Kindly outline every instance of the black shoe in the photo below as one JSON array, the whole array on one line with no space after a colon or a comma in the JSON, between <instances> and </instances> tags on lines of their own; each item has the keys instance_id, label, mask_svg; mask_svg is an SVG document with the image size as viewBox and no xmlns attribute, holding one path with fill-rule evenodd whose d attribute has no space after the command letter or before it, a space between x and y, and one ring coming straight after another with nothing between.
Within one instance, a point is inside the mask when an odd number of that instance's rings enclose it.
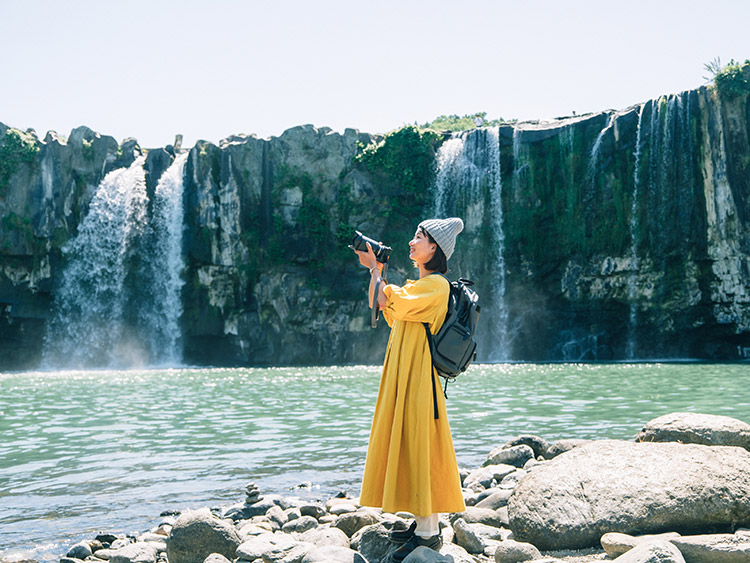
<instances>
[{"instance_id":1,"label":"black shoe","mask_svg":"<svg viewBox=\"0 0 750 563\"><path fill-rule=\"evenodd\" d=\"M406 529L394 529L389 532L389 540L392 544L400 546L410 540L414 535L416 528L416 523L415 521ZM399 524L402 522L398 522Z\"/></svg>"},{"instance_id":2,"label":"black shoe","mask_svg":"<svg viewBox=\"0 0 750 563\"><path fill-rule=\"evenodd\" d=\"M413 551L418 547L423 546L438 551L442 546L442 536L438 534L427 538L423 538L415 534L415 535L400 547L391 553L390 560L394 563L400 563Z\"/></svg>"}]
</instances>

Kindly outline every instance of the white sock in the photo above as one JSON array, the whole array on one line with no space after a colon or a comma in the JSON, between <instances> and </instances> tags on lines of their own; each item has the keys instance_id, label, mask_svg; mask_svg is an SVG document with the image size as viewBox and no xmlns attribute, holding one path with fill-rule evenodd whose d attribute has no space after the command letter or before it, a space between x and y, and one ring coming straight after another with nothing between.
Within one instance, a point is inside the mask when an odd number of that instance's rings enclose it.
<instances>
[{"instance_id":1,"label":"white sock","mask_svg":"<svg viewBox=\"0 0 750 563\"><path fill-rule=\"evenodd\" d=\"M439 534L439 513L434 513L429 516L415 516L416 526L415 534L420 537L424 538L428 538Z\"/></svg>"}]
</instances>

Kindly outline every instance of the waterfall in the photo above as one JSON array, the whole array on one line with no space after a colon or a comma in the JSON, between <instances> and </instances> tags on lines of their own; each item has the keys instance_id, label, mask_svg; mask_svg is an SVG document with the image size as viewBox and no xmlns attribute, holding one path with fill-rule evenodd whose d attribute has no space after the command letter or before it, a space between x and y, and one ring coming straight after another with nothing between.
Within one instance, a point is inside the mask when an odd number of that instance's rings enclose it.
<instances>
[{"instance_id":1,"label":"waterfall","mask_svg":"<svg viewBox=\"0 0 750 563\"><path fill-rule=\"evenodd\" d=\"M172 164L162 175L155 190L152 215L142 255L142 283L151 290L147 294L148 306L142 306L139 311L139 324L144 334L149 335L150 355L161 363L173 365L182 363L179 321L183 311L181 293L184 282L182 275L185 265L182 252L183 228L183 171L188 156L187 152L177 156Z\"/></svg>"},{"instance_id":2,"label":"waterfall","mask_svg":"<svg viewBox=\"0 0 750 563\"><path fill-rule=\"evenodd\" d=\"M508 328L508 314L505 296L506 290L506 270L504 253L505 239L503 223L502 190L502 180L500 164L499 127L495 127L488 130L487 135L487 142L489 161L489 172L491 180L490 202L495 251L495 264L498 276L493 286L493 309L490 320L490 333L495 344L491 349L488 360L497 361L509 361Z\"/></svg>"},{"instance_id":3,"label":"waterfall","mask_svg":"<svg viewBox=\"0 0 750 563\"><path fill-rule=\"evenodd\" d=\"M450 187L459 182L462 175L462 159L460 158L464 151L465 137L463 133L459 133L457 136L453 136L442 144L437 155L437 165L438 171L435 184L435 208L434 217L441 218L446 215L446 198L450 192Z\"/></svg>"},{"instance_id":4,"label":"waterfall","mask_svg":"<svg viewBox=\"0 0 750 563\"><path fill-rule=\"evenodd\" d=\"M482 295L483 309L480 319L480 352L484 360L501 361L508 359L508 315L505 299L506 275L505 271L501 173L500 164L499 127L477 129L467 132L457 133L442 145L437 156L438 170L435 183L435 216L440 217L451 215L461 216L465 220L467 231L484 228L485 216L489 216L489 227L492 250L488 253L491 263L488 269L494 277L485 281L490 291ZM489 193L488 204L490 213L485 213L485 192Z\"/></svg>"},{"instance_id":5,"label":"waterfall","mask_svg":"<svg viewBox=\"0 0 750 563\"><path fill-rule=\"evenodd\" d=\"M616 115L615 113L610 113L608 119L606 126L602 129L595 140L590 153L589 162L589 174L593 185L597 171L598 157L600 148L604 135L613 127Z\"/></svg>"},{"instance_id":6,"label":"waterfall","mask_svg":"<svg viewBox=\"0 0 750 563\"><path fill-rule=\"evenodd\" d=\"M105 176L93 197L87 214L79 226L77 234L62 249L66 264L59 289L56 293L52 316L45 340L44 363L52 367L63 365L77 366L96 365L109 365L116 361L131 339L125 317L129 299L125 287L126 278L146 222L147 200L143 157L139 157L129 168L114 170Z\"/></svg>"},{"instance_id":7,"label":"waterfall","mask_svg":"<svg viewBox=\"0 0 750 563\"><path fill-rule=\"evenodd\" d=\"M626 359L631 360L635 359L637 317L636 294L636 286L639 268L639 262L637 248L638 214L639 190L640 152L642 119L646 104L642 104L640 108L637 127L634 157L633 193L631 206L630 229L631 248L630 253L630 274L628 280L628 296L629 308L628 335L626 347Z\"/></svg>"},{"instance_id":8,"label":"waterfall","mask_svg":"<svg viewBox=\"0 0 750 563\"><path fill-rule=\"evenodd\" d=\"M87 367L96 366L117 367L160 364L180 364L182 355L179 320L182 314L181 290L184 265L182 254L183 207L183 171L187 157L186 153L178 156L161 177L155 189L149 219L143 156L139 158L128 168L112 171L103 179L91 201L89 209L76 234L62 249L65 263L45 341L44 362L48 367Z\"/></svg>"}]
</instances>

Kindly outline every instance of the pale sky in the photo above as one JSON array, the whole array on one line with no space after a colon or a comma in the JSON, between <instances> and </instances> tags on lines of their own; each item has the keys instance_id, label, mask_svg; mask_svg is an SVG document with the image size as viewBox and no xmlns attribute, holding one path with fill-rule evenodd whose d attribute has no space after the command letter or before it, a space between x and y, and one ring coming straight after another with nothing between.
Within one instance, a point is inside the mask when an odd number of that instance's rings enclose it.
<instances>
[{"instance_id":1,"label":"pale sky","mask_svg":"<svg viewBox=\"0 0 750 563\"><path fill-rule=\"evenodd\" d=\"M408 123L429 121L439 115L487 111L488 117L527 120L627 107L666 94L696 88L704 83L704 64L720 56L722 63L750 58L750 0L619 1L389 0L202 0L0 0L0 122L22 129L34 128L41 137L50 129L67 136L71 129L82 124L120 141L134 136L145 149L173 143L175 133L183 133L186 148L201 138L214 142L236 133L276 136L292 126L309 123L342 131L348 127L381 134Z\"/></svg>"}]
</instances>

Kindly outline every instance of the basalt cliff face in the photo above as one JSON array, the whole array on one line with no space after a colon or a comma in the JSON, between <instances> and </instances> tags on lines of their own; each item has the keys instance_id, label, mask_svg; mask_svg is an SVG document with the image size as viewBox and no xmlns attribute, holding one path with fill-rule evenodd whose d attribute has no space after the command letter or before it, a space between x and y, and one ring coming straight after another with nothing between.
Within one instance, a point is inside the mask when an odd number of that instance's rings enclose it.
<instances>
[{"instance_id":1,"label":"basalt cliff face","mask_svg":"<svg viewBox=\"0 0 750 563\"><path fill-rule=\"evenodd\" d=\"M381 362L388 333L385 323L371 330L366 300L367 274L345 246L355 228L395 246L390 280L399 283L412 276L404 244L421 218L452 215L462 216L467 227L458 239L450 275L475 279L482 303L479 360L562 361L661 358L745 359L750 353L750 107L747 94L721 97L712 89L701 88L620 110L541 122L523 122L436 137L423 146L434 163L434 176L424 181L420 212L407 223L396 219L400 200L384 189L385 174L354 159L363 145L388 141L349 129L342 134L311 126L296 127L268 140L236 135L215 145L201 141L187 152L171 147L143 151L133 139L121 143L81 126L64 139L51 132L44 139L0 124L0 369L29 369L44 365L152 365L160 362L223 365L374 363ZM408 152L402 168L411 166Z\"/></svg>"}]
</instances>

